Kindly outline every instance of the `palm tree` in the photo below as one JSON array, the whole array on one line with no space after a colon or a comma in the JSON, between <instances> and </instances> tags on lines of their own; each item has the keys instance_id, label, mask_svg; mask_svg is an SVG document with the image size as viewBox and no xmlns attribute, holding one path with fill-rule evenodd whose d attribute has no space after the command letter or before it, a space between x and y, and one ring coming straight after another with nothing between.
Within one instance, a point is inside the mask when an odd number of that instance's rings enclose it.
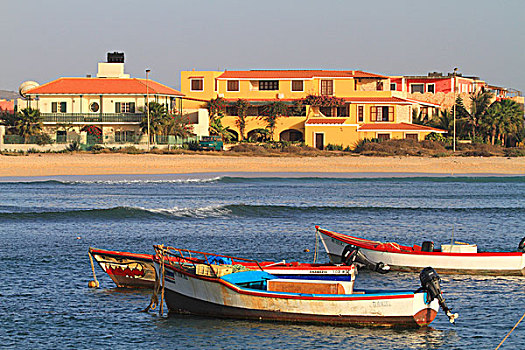
<instances>
[{"instance_id":1,"label":"palm tree","mask_svg":"<svg viewBox=\"0 0 525 350\"><path fill-rule=\"evenodd\" d=\"M163 129L165 135L171 135L179 137L184 138L194 135L191 127L189 124L189 120L186 116L174 115L168 115L164 122Z\"/></svg>"},{"instance_id":2,"label":"palm tree","mask_svg":"<svg viewBox=\"0 0 525 350\"><path fill-rule=\"evenodd\" d=\"M499 134L501 131L501 127L502 107L500 103L494 102L488 109L486 114L482 117L481 122L481 127L485 132L490 141L493 146L495 144L495 140L499 138Z\"/></svg>"},{"instance_id":3,"label":"palm tree","mask_svg":"<svg viewBox=\"0 0 525 350\"><path fill-rule=\"evenodd\" d=\"M451 112L447 110L442 110L437 118L433 118L431 121L432 126L440 129L447 130L449 135L453 130L453 116Z\"/></svg>"},{"instance_id":4,"label":"palm tree","mask_svg":"<svg viewBox=\"0 0 525 350\"><path fill-rule=\"evenodd\" d=\"M249 102L243 99L238 99L235 104L234 106L236 110L237 114L237 117L236 124L238 127L240 132L239 134L240 138L239 141L242 141L244 139L244 135L246 124L246 115L247 111L250 106Z\"/></svg>"},{"instance_id":5,"label":"palm tree","mask_svg":"<svg viewBox=\"0 0 525 350\"><path fill-rule=\"evenodd\" d=\"M219 135L225 140L230 140L233 136L222 124L222 120L227 103L222 97L218 97L210 100L205 104L205 108L207 108L209 113L209 131L210 135Z\"/></svg>"},{"instance_id":6,"label":"palm tree","mask_svg":"<svg viewBox=\"0 0 525 350\"><path fill-rule=\"evenodd\" d=\"M265 107L264 113L263 120L265 120L267 124L267 128L270 134L270 140L273 141L274 139L274 133L277 119L282 116L288 114L288 108L284 102L280 101L275 101Z\"/></svg>"},{"instance_id":7,"label":"palm tree","mask_svg":"<svg viewBox=\"0 0 525 350\"><path fill-rule=\"evenodd\" d=\"M166 107L163 105L156 102L149 102L146 108L150 108L149 109L150 142L154 141L153 135L161 135L162 133L167 115ZM148 119L147 115L145 115L140 125L141 129L143 133L147 133L148 129Z\"/></svg>"},{"instance_id":8,"label":"palm tree","mask_svg":"<svg viewBox=\"0 0 525 350\"><path fill-rule=\"evenodd\" d=\"M28 137L38 134L42 132L42 119L40 115L40 111L38 109L26 108L17 113L17 119L15 123L15 127L19 135L23 137L26 144L30 138Z\"/></svg>"},{"instance_id":9,"label":"palm tree","mask_svg":"<svg viewBox=\"0 0 525 350\"><path fill-rule=\"evenodd\" d=\"M421 109L419 112L415 109L412 109L412 119L414 124L423 125L428 125L430 122L429 118L428 113L425 113L425 115Z\"/></svg>"},{"instance_id":10,"label":"palm tree","mask_svg":"<svg viewBox=\"0 0 525 350\"><path fill-rule=\"evenodd\" d=\"M515 101L507 99L502 100L492 104L496 106L494 108L499 114L497 117L498 124L499 138L501 141L502 145L506 145L509 138L516 136L523 127L524 123L523 115L523 111L520 105Z\"/></svg>"},{"instance_id":11,"label":"palm tree","mask_svg":"<svg viewBox=\"0 0 525 350\"><path fill-rule=\"evenodd\" d=\"M465 108L463 101L459 95L456 101L456 107L457 113L460 117L464 118L467 124L471 129L471 135L472 139L476 139L476 130L478 129L480 122L487 110L491 104L491 100L493 96L492 93L481 90L481 91L470 96L470 100L471 104L469 109Z\"/></svg>"}]
</instances>

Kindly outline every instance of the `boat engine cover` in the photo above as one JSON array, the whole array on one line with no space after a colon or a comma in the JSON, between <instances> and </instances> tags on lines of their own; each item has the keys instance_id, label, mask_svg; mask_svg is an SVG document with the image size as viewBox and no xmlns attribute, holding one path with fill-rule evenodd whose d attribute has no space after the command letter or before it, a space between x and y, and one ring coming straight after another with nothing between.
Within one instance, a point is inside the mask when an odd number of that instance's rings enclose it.
<instances>
[{"instance_id":1,"label":"boat engine cover","mask_svg":"<svg viewBox=\"0 0 525 350\"><path fill-rule=\"evenodd\" d=\"M523 237L518 246L518 251L525 252L525 237Z\"/></svg>"}]
</instances>

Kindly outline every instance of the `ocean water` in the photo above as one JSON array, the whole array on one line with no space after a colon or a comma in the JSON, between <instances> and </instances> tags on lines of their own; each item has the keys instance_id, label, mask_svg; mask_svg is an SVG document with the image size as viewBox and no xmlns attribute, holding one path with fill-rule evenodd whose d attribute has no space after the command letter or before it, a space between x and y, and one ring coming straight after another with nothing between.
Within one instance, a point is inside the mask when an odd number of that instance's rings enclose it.
<instances>
[{"instance_id":1,"label":"ocean water","mask_svg":"<svg viewBox=\"0 0 525 350\"><path fill-rule=\"evenodd\" d=\"M402 330L306 325L213 319L184 316L159 317L157 313L140 312L149 304L150 291L119 290L97 265L95 270L102 287L92 290L86 286L93 277L87 253L89 247L152 253L152 245L163 243L178 247L259 259L312 261L315 248L315 225L339 232L410 245L432 239L436 244L449 242L453 233L456 240L477 243L481 251L515 250L525 231L525 177L507 177L291 178L277 175L273 177L244 177L205 175L133 177L128 176L60 178L56 180L32 178L19 182L8 179L0 183L0 259L3 275L0 291L0 348L121 349L137 348L166 349L201 348L237 349L339 349L348 348L371 349L494 349L524 312L525 278L456 276L442 276L442 287L447 302L460 316L456 325L451 325L441 311L429 329ZM368 288L418 289L418 274L392 273L385 275L361 272L357 278L357 286ZM525 336L524 322L508 338L502 349L522 349ZM328 261L321 246L320 261Z\"/></svg>"}]
</instances>

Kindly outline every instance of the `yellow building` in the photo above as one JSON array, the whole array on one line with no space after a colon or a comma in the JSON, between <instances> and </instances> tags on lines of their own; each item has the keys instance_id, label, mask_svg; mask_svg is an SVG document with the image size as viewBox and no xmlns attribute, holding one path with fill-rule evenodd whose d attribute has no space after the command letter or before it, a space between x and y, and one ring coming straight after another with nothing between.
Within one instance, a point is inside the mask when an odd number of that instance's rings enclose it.
<instances>
[{"instance_id":1,"label":"yellow building","mask_svg":"<svg viewBox=\"0 0 525 350\"><path fill-rule=\"evenodd\" d=\"M249 136L258 129L265 128L266 124L263 118L265 106L278 100L292 107L298 102L308 97L310 102L302 110L298 108L290 108L288 115L277 119L274 135L274 140L293 141L302 140L308 145L322 149L329 144L352 147L359 139L370 138L386 139L391 138L411 138L421 140L431 132L445 132L441 130L412 124L412 109L420 107L421 103L404 98L403 93L391 91L389 77L357 70L347 71L307 70L254 70L250 71L182 71L181 76L181 91L185 96L183 104L184 110L193 110L203 108L204 102L217 97L223 98L231 105L226 110L226 116L221 122L240 140L239 131L234 103L239 99L247 100L250 104L244 138ZM438 108L425 102L425 108Z\"/></svg>"}]
</instances>

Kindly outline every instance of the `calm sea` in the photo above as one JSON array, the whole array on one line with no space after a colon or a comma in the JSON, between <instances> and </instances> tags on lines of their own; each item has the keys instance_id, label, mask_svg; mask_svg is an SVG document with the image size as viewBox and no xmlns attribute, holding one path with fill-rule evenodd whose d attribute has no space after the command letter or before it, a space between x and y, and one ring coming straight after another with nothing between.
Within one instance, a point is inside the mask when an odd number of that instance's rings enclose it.
<instances>
[{"instance_id":1,"label":"calm sea","mask_svg":"<svg viewBox=\"0 0 525 350\"><path fill-rule=\"evenodd\" d=\"M165 317L140 312L149 302L150 292L117 289L109 278L96 266L101 289L88 289L87 284L92 278L87 251L90 246L115 250L152 252L152 245L163 243L178 247L260 259L312 261L315 243L314 225L337 231L379 240L394 241L410 245L424 241L449 242L453 231L456 240L477 243L481 251L514 250L525 233L525 177L290 178L286 177L194 176L76 178L40 181L33 179L0 183L0 260L3 273L0 290L0 348L177 349L192 348L237 349L255 348L302 349L308 348L359 349L494 349L524 312L525 278L443 276L442 286L448 303L461 316L454 327L441 311L429 330L397 330L268 323L175 316ZM383 275L361 272L356 283L361 287L406 289L419 287L418 275L393 273ZM523 349L524 322L509 337L502 349ZM320 259L328 261L323 250Z\"/></svg>"}]
</instances>

